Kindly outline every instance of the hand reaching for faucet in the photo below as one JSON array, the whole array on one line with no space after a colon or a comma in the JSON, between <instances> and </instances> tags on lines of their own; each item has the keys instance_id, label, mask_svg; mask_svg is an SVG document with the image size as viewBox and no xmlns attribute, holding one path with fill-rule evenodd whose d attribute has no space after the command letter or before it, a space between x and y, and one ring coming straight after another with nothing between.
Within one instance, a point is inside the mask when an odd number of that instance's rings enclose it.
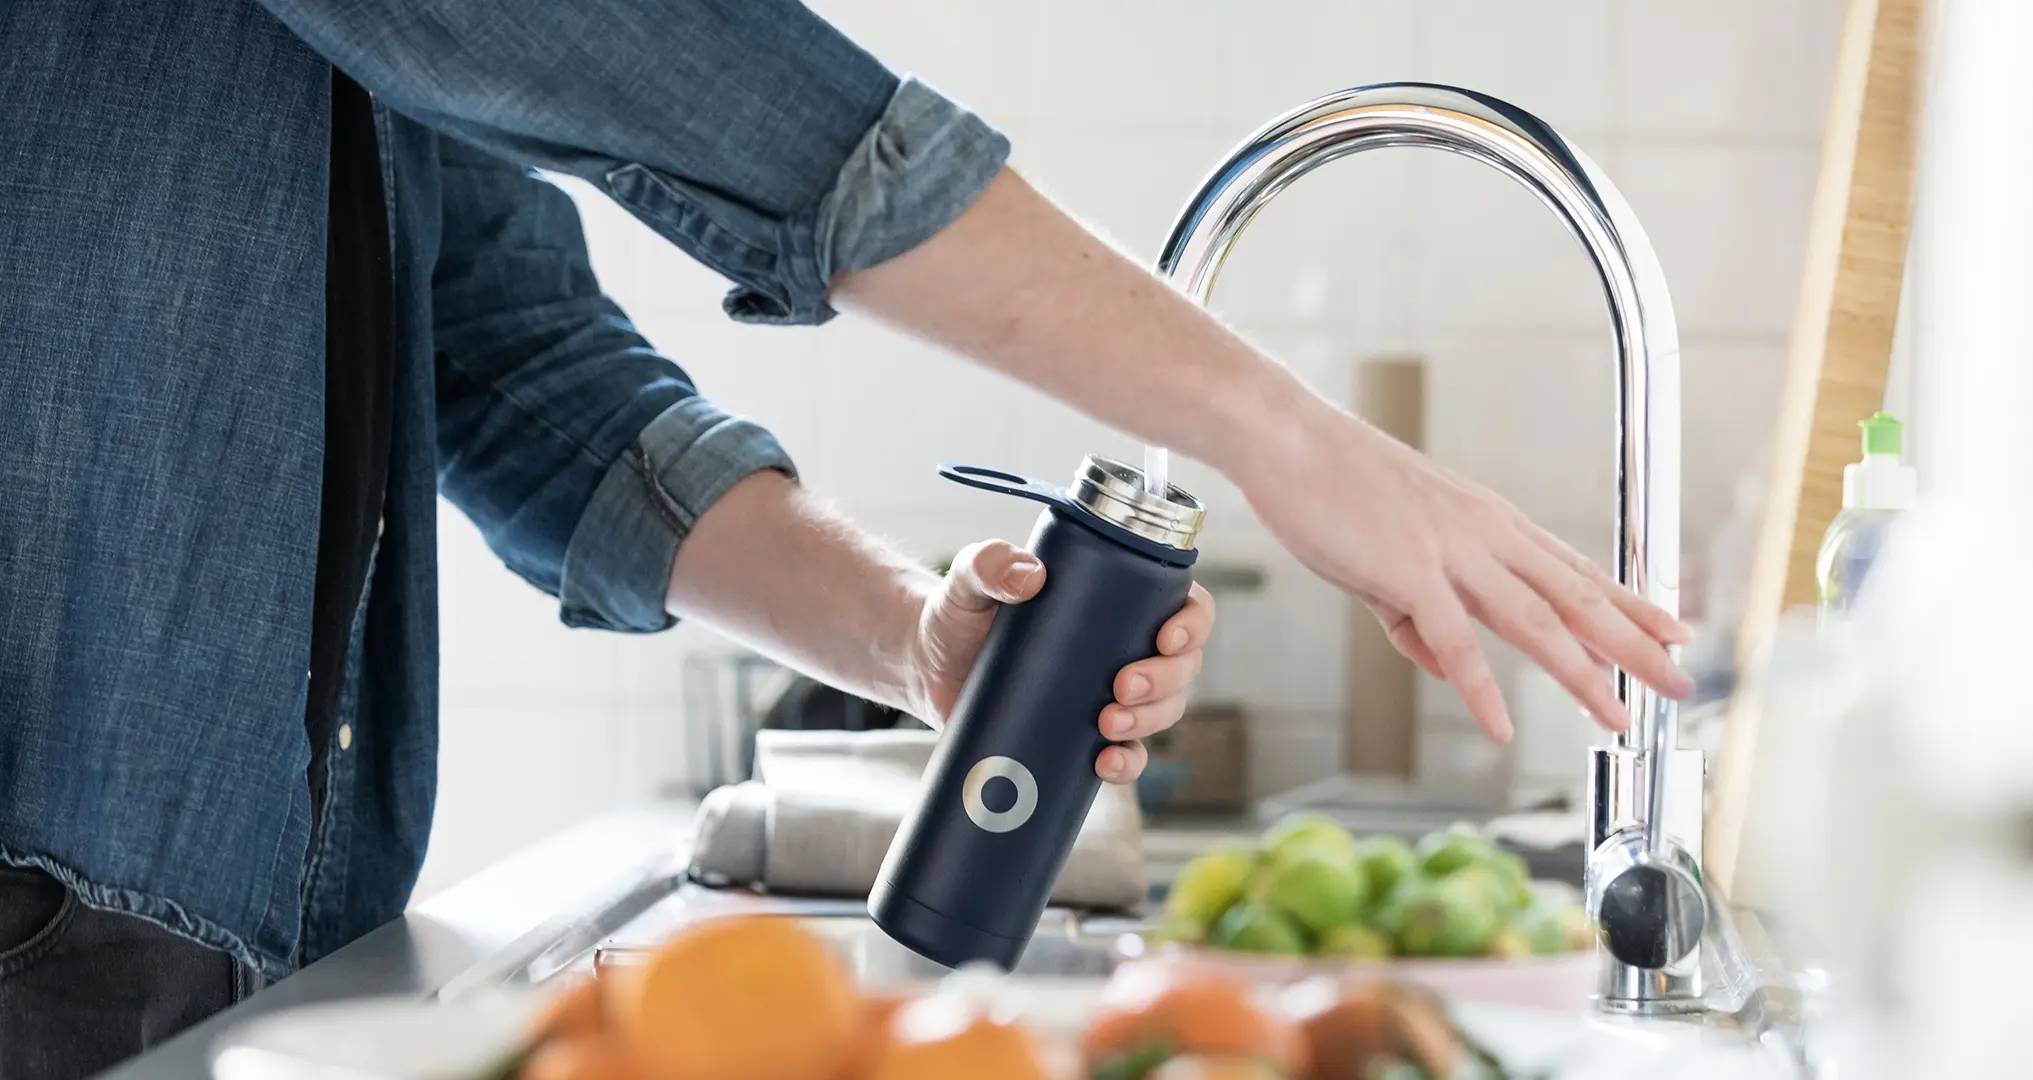
<instances>
[{"instance_id":1,"label":"hand reaching for faucet","mask_svg":"<svg viewBox=\"0 0 2033 1080\"><path fill-rule=\"evenodd\" d=\"M872 315L1028 383L1113 426L1208 462L1236 482L1277 538L1313 571L1361 599L1382 620L1395 646L1432 674L1455 684L1479 723L1493 738L1508 739L1512 723L1473 628L1479 619L1544 667L1605 726L1620 731L1628 721L1600 664L1611 663L1675 698L1691 692L1691 680L1667 657L1666 644L1687 641L1689 632L1671 615L1631 593L1492 492L1450 472L1324 400L1186 298L1082 227L1010 171L1004 170L964 213L930 240L875 267L839 275L829 298L837 308ZM1088 448L1067 447L1069 467Z\"/></svg>"},{"instance_id":2,"label":"hand reaching for faucet","mask_svg":"<svg viewBox=\"0 0 2033 1080\"><path fill-rule=\"evenodd\" d=\"M1608 573L1532 522L1501 497L1433 462L1353 416L1315 397L1287 422L1288 444L1283 454L1264 455L1256 472L1236 477L1253 507L1278 539L1307 567L1360 599L1382 623L1394 647L1432 675L1454 685L1483 729L1497 740L1509 740L1512 723L1471 621L1480 621L1541 665L1605 727L1621 732L1629 720L1600 664L1612 663L1671 697L1685 697L1694 686L1668 655L1666 645L1688 642L1691 634L1678 620L1619 585Z\"/></svg>"}]
</instances>

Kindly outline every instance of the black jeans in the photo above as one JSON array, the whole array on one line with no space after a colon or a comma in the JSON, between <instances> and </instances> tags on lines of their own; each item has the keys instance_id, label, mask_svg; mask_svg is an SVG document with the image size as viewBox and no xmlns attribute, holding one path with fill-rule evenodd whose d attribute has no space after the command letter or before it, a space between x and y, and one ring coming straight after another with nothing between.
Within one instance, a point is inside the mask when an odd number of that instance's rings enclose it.
<instances>
[{"instance_id":1,"label":"black jeans","mask_svg":"<svg viewBox=\"0 0 2033 1080\"><path fill-rule=\"evenodd\" d=\"M0 1080L74 1080L96 1074L245 998L259 986L254 973L228 955L188 941L139 918L87 908L65 886L40 871L0 866Z\"/></svg>"}]
</instances>

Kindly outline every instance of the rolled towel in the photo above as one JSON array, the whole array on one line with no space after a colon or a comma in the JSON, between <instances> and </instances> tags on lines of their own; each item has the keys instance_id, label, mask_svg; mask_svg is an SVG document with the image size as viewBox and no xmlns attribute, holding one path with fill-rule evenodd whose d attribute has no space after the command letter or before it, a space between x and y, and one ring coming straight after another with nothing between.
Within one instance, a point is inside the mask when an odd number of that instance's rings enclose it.
<instances>
[{"instance_id":1,"label":"rolled towel","mask_svg":"<svg viewBox=\"0 0 2033 1080\"><path fill-rule=\"evenodd\" d=\"M703 800L697 820L691 863L692 875L703 882L765 887L774 892L838 896L865 896L871 889L889 845L917 796L920 779L938 739L934 732L910 730L860 732L765 730L756 735L755 780L716 789ZM1120 911L1134 908L1146 898L1140 811L1131 788L1106 785L1096 800L1051 897L1055 905Z\"/></svg>"}]
</instances>

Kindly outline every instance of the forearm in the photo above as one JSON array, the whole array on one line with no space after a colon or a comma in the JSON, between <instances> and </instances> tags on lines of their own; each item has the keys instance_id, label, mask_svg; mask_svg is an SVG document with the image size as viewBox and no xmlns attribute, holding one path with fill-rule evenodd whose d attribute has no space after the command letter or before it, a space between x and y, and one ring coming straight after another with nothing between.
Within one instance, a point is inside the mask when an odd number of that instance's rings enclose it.
<instances>
[{"instance_id":1,"label":"forearm","mask_svg":"<svg viewBox=\"0 0 2033 1080\"><path fill-rule=\"evenodd\" d=\"M1238 481L1274 456L1300 415L1329 407L1284 367L1254 348L1161 280L1102 241L1006 168L971 207L943 231L900 257L835 279L831 303L905 329L1019 379L1119 429L1207 462Z\"/></svg>"},{"instance_id":2,"label":"forearm","mask_svg":"<svg viewBox=\"0 0 2033 1080\"><path fill-rule=\"evenodd\" d=\"M666 600L670 613L706 625L800 671L845 690L900 709L916 710L910 653L926 599L939 589L939 576L873 538L780 473L765 470L740 481L701 516L676 555Z\"/></svg>"}]
</instances>

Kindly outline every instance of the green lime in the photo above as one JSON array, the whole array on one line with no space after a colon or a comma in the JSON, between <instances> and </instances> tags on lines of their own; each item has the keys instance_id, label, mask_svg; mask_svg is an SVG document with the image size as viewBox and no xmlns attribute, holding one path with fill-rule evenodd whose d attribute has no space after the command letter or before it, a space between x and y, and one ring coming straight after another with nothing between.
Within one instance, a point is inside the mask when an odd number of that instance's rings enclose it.
<instances>
[{"instance_id":1,"label":"green lime","mask_svg":"<svg viewBox=\"0 0 2033 1080\"><path fill-rule=\"evenodd\" d=\"M1415 861L1411 848L1402 838L1389 835L1379 835L1365 838L1357 843L1355 851L1356 861L1363 871L1367 892L1364 903L1365 908L1372 908L1383 900L1401 879L1414 871Z\"/></svg>"},{"instance_id":2,"label":"green lime","mask_svg":"<svg viewBox=\"0 0 2033 1080\"><path fill-rule=\"evenodd\" d=\"M1484 956L1501 920L1493 892L1479 876L1441 878L1420 877L1406 880L1385 905L1393 909L1394 935L1399 951L1411 956Z\"/></svg>"},{"instance_id":3,"label":"green lime","mask_svg":"<svg viewBox=\"0 0 2033 1080\"><path fill-rule=\"evenodd\" d=\"M1199 944L1203 942L1210 927L1206 924L1195 923L1167 915L1153 928L1144 932L1143 938L1150 944Z\"/></svg>"},{"instance_id":4,"label":"green lime","mask_svg":"<svg viewBox=\"0 0 2033 1080\"><path fill-rule=\"evenodd\" d=\"M1332 928L1321 936L1316 953L1324 957L1363 961L1385 959L1392 955L1391 939L1379 931L1354 923Z\"/></svg>"},{"instance_id":5,"label":"green lime","mask_svg":"<svg viewBox=\"0 0 2033 1080\"><path fill-rule=\"evenodd\" d=\"M1355 922L1359 917L1364 888L1362 874L1353 862L1335 859L1314 848L1307 848L1275 860L1261 870L1258 884L1251 895L1268 907L1287 916L1317 936L1334 927Z\"/></svg>"},{"instance_id":6,"label":"green lime","mask_svg":"<svg viewBox=\"0 0 2033 1080\"><path fill-rule=\"evenodd\" d=\"M1533 904L1534 896L1531 886L1531 873L1524 859L1511 851L1499 849L1489 865L1509 883L1510 896L1506 900L1507 906L1514 910L1521 910Z\"/></svg>"},{"instance_id":7,"label":"green lime","mask_svg":"<svg viewBox=\"0 0 2033 1080\"><path fill-rule=\"evenodd\" d=\"M1420 841L1414 852L1422 871L1432 877L1444 877L1470 866L1494 860L1501 852L1491 841L1478 835L1457 829L1429 834Z\"/></svg>"},{"instance_id":8,"label":"green lime","mask_svg":"<svg viewBox=\"0 0 2033 1080\"><path fill-rule=\"evenodd\" d=\"M1279 912L1258 904L1244 903L1230 908L1217 924L1208 939L1209 944L1223 948L1251 952L1286 955L1304 955L1307 950L1304 938L1297 925Z\"/></svg>"},{"instance_id":9,"label":"green lime","mask_svg":"<svg viewBox=\"0 0 2033 1080\"><path fill-rule=\"evenodd\" d=\"M1167 920L1183 927L1197 927L1196 936L1204 934L1231 907L1241 899L1256 862L1256 855L1248 849L1229 848L1203 854L1186 865L1171 886L1165 905Z\"/></svg>"},{"instance_id":10,"label":"green lime","mask_svg":"<svg viewBox=\"0 0 2033 1080\"><path fill-rule=\"evenodd\" d=\"M1534 903L1513 916L1507 929L1521 936L1532 955L1550 955L1568 951L1567 936L1561 921L1559 908L1543 903Z\"/></svg>"},{"instance_id":11,"label":"green lime","mask_svg":"<svg viewBox=\"0 0 2033 1080\"><path fill-rule=\"evenodd\" d=\"M1593 947L1598 932L1593 921L1584 908L1579 905L1567 905L1557 910L1554 917L1562 935L1566 950L1576 951Z\"/></svg>"},{"instance_id":12,"label":"green lime","mask_svg":"<svg viewBox=\"0 0 2033 1080\"><path fill-rule=\"evenodd\" d=\"M1529 935L1522 929L1512 924L1500 930L1492 938L1489 947L1489 956L1513 959L1528 957L1534 954L1533 943Z\"/></svg>"},{"instance_id":13,"label":"green lime","mask_svg":"<svg viewBox=\"0 0 2033 1080\"><path fill-rule=\"evenodd\" d=\"M1486 895L1500 919L1506 919L1530 906L1531 894L1528 886L1522 886L1505 871L1491 862L1469 866L1447 876L1446 880L1459 883L1458 888L1462 890L1478 890Z\"/></svg>"},{"instance_id":14,"label":"green lime","mask_svg":"<svg viewBox=\"0 0 2033 1080\"><path fill-rule=\"evenodd\" d=\"M1424 876L1415 869L1395 883L1373 906L1366 921L1368 926L1395 940L1402 928L1405 911L1412 898L1419 893Z\"/></svg>"},{"instance_id":15,"label":"green lime","mask_svg":"<svg viewBox=\"0 0 2033 1080\"><path fill-rule=\"evenodd\" d=\"M1333 819L1317 813L1302 812L1287 815L1267 829L1262 838L1262 845L1267 855L1274 859L1284 858L1301 850L1313 850L1345 862L1353 862L1355 841L1341 824Z\"/></svg>"}]
</instances>

